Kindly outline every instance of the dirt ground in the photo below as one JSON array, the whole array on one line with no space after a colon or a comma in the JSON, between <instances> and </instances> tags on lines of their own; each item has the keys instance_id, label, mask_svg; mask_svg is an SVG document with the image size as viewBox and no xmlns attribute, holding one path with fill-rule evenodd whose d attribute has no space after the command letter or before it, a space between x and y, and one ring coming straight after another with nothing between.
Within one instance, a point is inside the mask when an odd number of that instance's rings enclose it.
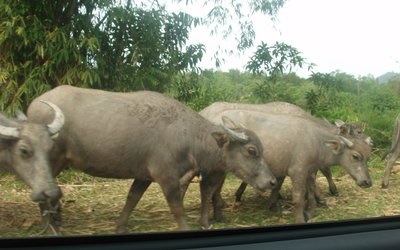
<instances>
[{"instance_id":1,"label":"dirt ground","mask_svg":"<svg viewBox=\"0 0 400 250\"><path fill-rule=\"evenodd\" d=\"M115 180L95 178L79 173L73 173L73 178L63 176L71 173L61 175L58 179L64 194L62 201L63 213L63 235L74 235L113 234L115 230L115 223L122 209L132 180ZM336 174L334 179L339 191L339 196L332 196L328 194L326 181L322 176L317 179L322 189L327 202L327 207L318 207L313 213L310 222L345 220L372 217L400 215L400 173L395 171L391 176L389 189L381 189L380 184L383 174L383 163L381 167L370 168L374 184L372 188L364 189L359 188L349 176L340 172ZM290 181L285 181L282 192L284 200L280 202L281 211L274 213L265 209L265 203L268 193L258 194L251 188L247 189L240 203L234 203L234 194L240 183L239 179L229 176L224 186L222 195L228 205L224 209L224 220L220 222L211 221L213 229L222 228L265 226L294 223L293 207L291 199ZM30 190L12 175L4 174L0 176L0 189L2 194L0 198L0 237L28 237L39 236L42 228L38 205L29 200ZM166 202L158 185L154 182L145 194L132 214L129 220L128 228L130 232L147 232L176 230L176 223L171 214ZM200 206L199 189L198 183L191 183L185 198L185 209L189 225L194 229L199 229Z\"/></svg>"}]
</instances>

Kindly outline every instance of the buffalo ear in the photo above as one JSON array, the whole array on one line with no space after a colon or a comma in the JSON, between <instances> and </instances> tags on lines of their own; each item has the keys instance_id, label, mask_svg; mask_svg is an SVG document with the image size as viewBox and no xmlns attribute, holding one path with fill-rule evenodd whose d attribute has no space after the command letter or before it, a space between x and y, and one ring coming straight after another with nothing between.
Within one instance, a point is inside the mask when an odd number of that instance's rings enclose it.
<instances>
[{"instance_id":1,"label":"buffalo ear","mask_svg":"<svg viewBox=\"0 0 400 250\"><path fill-rule=\"evenodd\" d=\"M342 152L343 147L342 143L338 140L329 140L324 142L325 146L326 146L330 149L331 149L334 154L338 154Z\"/></svg>"},{"instance_id":2,"label":"buffalo ear","mask_svg":"<svg viewBox=\"0 0 400 250\"><path fill-rule=\"evenodd\" d=\"M213 136L217 143L217 145L221 148L229 141L228 137L225 133L219 132L212 132L211 135Z\"/></svg>"},{"instance_id":3,"label":"buffalo ear","mask_svg":"<svg viewBox=\"0 0 400 250\"><path fill-rule=\"evenodd\" d=\"M240 127L230 118L226 116L223 116L221 117L223 126L224 126L230 129L236 129Z\"/></svg>"}]
</instances>

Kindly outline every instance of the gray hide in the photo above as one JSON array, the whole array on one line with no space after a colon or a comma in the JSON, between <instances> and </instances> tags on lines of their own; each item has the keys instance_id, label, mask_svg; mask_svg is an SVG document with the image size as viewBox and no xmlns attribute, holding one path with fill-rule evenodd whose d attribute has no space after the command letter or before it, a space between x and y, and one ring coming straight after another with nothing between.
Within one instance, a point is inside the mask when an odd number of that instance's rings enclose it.
<instances>
[{"instance_id":1,"label":"gray hide","mask_svg":"<svg viewBox=\"0 0 400 250\"><path fill-rule=\"evenodd\" d=\"M64 127L56 140L51 160L53 170L56 175L68 165L75 167L90 175L109 178L134 179L125 205L117 223L117 232L124 232L130 214L150 184L155 181L160 185L171 211L181 230L189 229L184 215L182 191L180 185L180 178L185 179L189 173L200 173L202 177L201 187L201 223L203 227L209 227L208 210L208 201L213 200L215 218L221 218L221 202L219 198L222 184L227 172L232 172L238 177L258 189L264 190L273 186L276 182L262 155L263 149L262 144L254 132L240 128L234 124L230 125L231 130L213 124L179 102L156 92L144 91L129 93L117 93L66 86L60 86L44 94L33 101L28 110L28 120L40 123L46 123L53 118L49 109L40 104L39 100L52 101L63 110L66 118Z\"/></svg>"},{"instance_id":2,"label":"gray hide","mask_svg":"<svg viewBox=\"0 0 400 250\"><path fill-rule=\"evenodd\" d=\"M385 170L384 177L382 183L382 188L387 188L389 185L389 177L395 163L398 158L399 158L400 154L400 115L398 115L395 120L393 132L391 148L390 149L382 158L387 158L387 164Z\"/></svg>"},{"instance_id":3,"label":"gray hide","mask_svg":"<svg viewBox=\"0 0 400 250\"><path fill-rule=\"evenodd\" d=\"M353 124L345 123L341 120L337 120L334 125L330 124L327 120L317 118L296 105L285 102L272 102L264 104L248 104L238 103L220 102L216 102L201 110L200 114L211 121L218 120L220 113L226 110L245 110L256 111L275 114L286 114L303 117L335 133L348 137L358 137L368 139L371 144L372 142L369 137L365 136L360 128ZM326 178L328 182L329 190L332 195L337 195L338 191L333 179L332 174L329 168L320 167L320 170ZM324 202L320 196L319 188L317 189L316 198L318 202Z\"/></svg>"},{"instance_id":4,"label":"gray hide","mask_svg":"<svg viewBox=\"0 0 400 250\"><path fill-rule=\"evenodd\" d=\"M292 191L296 212L296 223L302 223L306 221L305 214L305 198L307 186L312 185L314 181L312 177L320 167L328 167L334 165L341 165L357 183L361 187L366 188L372 185L368 170L367 161L371 153L370 145L363 140L358 138L348 139L326 130L307 119L295 116L279 114L268 114L263 112L239 110L228 110L220 113L220 117L225 116L230 118L235 122L244 126L254 131L260 138L264 146L264 155L267 162L278 180L278 186L272 191L268 204L275 204L278 197L280 187L286 175L292 179Z\"/></svg>"},{"instance_id":5,"label":"gray hide","mask_svg":"<svg viewBox=\"0 0 400 250\"><path fill-rule=\"evenodd\" d=\"M36 202L56 201L60 198L62 194L53 175L48 161L50 152L53 145L53 141L51 137L56 135L63 125L63 115L61 111L52 104L46 103L39 103L40 106L48 108L48 104L53 109L49 111L56 114L57 119L50 119L45 125L20 120L8 118L0 113L0 168L14 173L18 176L28 185L32 188L31 199Z\"/></svg>"}]
</instances>

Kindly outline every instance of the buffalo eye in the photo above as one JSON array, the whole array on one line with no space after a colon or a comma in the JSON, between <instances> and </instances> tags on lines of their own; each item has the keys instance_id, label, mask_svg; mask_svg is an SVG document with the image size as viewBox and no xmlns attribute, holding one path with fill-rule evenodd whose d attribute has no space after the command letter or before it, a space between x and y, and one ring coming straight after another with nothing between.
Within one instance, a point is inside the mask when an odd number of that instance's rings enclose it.
<instances>
[{"instance_id":1,"label":"buffalo eye","mask_svg":"<svg viewBox=\"0 0 400 250\"><path fill-rule=\"evenodd\" d=\"M358 154L353 154L352 157L353 160L357 161L361 161L361 156Z\"/></svg>"},{"instance_id":2,"label":"buffalo eye","mask_svg":"<svg viewBox=\"0 0 400 250\"><path fill-rule=\"evenodd\" d=\"M249 155L253 156L257 156L257 151L255 147L249 147L248 150Z\"/></svg>"},{"instance_id":3,"label":"buffalo eye","mask_svg":"<svg viewBox=\"0 0 400 250\"><path fill-rule=\"evenodd\" d=\"M23 158L28 158L32 156L32 152L29 148L25 146L21 146L19 149L20 156Z\"/></svg>"}]
</instances>

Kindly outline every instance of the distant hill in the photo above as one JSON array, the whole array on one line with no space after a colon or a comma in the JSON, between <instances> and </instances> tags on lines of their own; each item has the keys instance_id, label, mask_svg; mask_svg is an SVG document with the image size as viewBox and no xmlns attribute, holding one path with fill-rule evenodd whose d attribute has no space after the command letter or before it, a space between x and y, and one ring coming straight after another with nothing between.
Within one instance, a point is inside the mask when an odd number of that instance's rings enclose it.
<instances>
[{"instance_id":1,"label":"distant hill","mask_svg":"<svg viewBox=\"0 0 400 250\"><path fill-rule=\"evenodd\" d=\"M400 76L400 73L390 72L388 72L376 78L377 82L381 84L386 83L393 78L396 77Z\"/></svg>"}]
</instances>

